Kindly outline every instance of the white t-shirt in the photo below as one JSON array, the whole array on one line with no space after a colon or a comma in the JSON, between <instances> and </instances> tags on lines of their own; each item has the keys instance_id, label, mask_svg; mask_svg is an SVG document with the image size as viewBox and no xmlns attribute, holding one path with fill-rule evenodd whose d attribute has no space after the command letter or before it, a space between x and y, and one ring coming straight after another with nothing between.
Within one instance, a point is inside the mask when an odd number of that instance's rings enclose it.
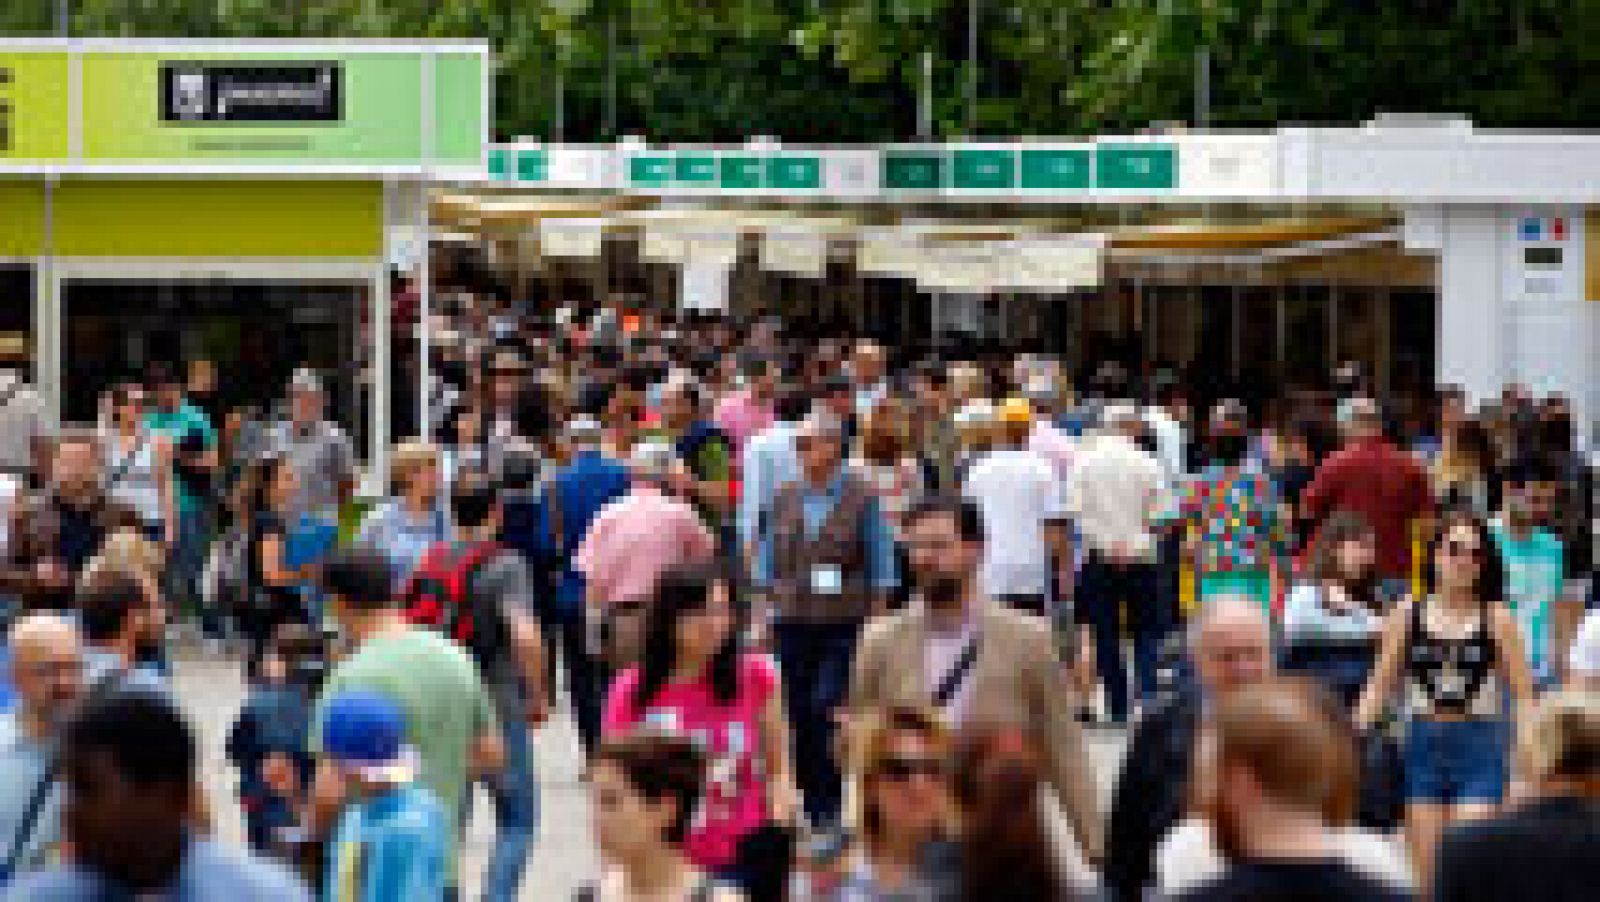
<instances>
[{"instance_id":1,"label":"white t-shirt","mask_svg":"<svg viewBox=\"0 0 1600 902\"><path fill-rule=\"evenodd\" d=\"M1161 898L1175 897L1222 876L1227 865L1217 849L1209 823L1201 818L1189 817L1179 822L1160 843L1156 853L1157 885ZM1363 875L1401 891L1411 891L1415 881L1398 842L1358 828L1346 828L1333 831L1333 856Z\"/></svg>"},{"instance_id":2,"label":"white t-shirt","mask_svg":"<svg viewBox=\"0 0 1600 902\"><path fill-rule=\"evenodd\" d=\"M1573 642L1569 654L1569 669L1573 678L1593 681L1600 680L1600 608L1589 612L1581 624Z\"/></svg>"},{"instance_id":3,"label":"white t-shirt","mask_svg":"<svg viewBox=\"0 0 1600 902\"><path fill-rule=\"evenodd\" d=\"M998 448L976 462L967 477L963 493L978 505L984 518L985 550L980 576L984 593L991 597L1007 595L1046 595L1049 587L1049 554L1043 529L1047 521L1064 517L1061 501L1061 488L1051 464L1041 456L1026 449Z\"/></svg>"},{"instance_id":4,"label":"white t-shirt","mask_svg":"<svg viewBox=\"0 0 1600 902\"><path fill-rule=\"evenodd\" d=\"M20 493L21 480L11 474L0 474L0 558L9 554L10 531L13 511Z\"/></svg>"}]
</instances>

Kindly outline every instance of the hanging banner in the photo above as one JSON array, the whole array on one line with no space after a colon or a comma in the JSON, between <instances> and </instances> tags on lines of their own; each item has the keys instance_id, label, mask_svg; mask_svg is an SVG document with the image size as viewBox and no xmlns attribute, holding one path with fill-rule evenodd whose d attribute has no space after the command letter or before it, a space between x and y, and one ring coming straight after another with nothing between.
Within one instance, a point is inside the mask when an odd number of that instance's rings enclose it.
<instances>
[{"instance_id":1,"label":"hanging banner","mask_svg":"<svg viewBox=\"0 0 1600 902\"><path fill-rule=\"evenodd\" d=\"M996 250L996 264L993 271L997 289L1047 293L1064 292L1098 287L1103 280L1103 241L1096 236L1073 236L1069 237L1030 237L1002 243Z\"/></svg>"},{"instance_id":2,"label":"hanging banner","mask_svg":"<svg viewBox=\"0 0 1600 902\"><path fill-rule=\"evenodd\" d=\"M730 266L717 259L694 259L684 265L680 272L679 297L680 310L693 312L720 312L728 310Z\"/></svg>"},{"instance_id":3,"label":"hanging banner","mask_svg":"<svg viewBox=\"0 0 1600 902\"><path fill-rule=\"evenodd\" d=\"M539 224L540 251L546 256L594 258L602 255L606 220L597 218L559 219L542 219Z\"/></svg>"},{"instance_id":4,"label":"hanging banner","mask_svg":"<svg viewBox=\"0 0 1600 902\"><path fill-rule=\"evenodd\" d=\"M813 231L802 229L773 229L763 233L760 249L760 265L763 270L813 278L821 278L826 276L828 257L828 240L826 236Z\"/></svg>"}]
</instances>

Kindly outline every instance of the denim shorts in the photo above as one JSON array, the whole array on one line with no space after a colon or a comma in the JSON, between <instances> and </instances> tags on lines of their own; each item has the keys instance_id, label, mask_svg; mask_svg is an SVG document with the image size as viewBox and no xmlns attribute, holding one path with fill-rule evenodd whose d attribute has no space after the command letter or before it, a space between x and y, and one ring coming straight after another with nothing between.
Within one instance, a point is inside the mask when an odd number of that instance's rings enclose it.
<instances>
[{"instance_id":1,"label":"denim shorts","mask_svg":"<svg viewBox=\"0 0 1600 902\"><path fill-rule=\"evenodd\" d=\"M1474 719L1455 721L1436 721L1417 719L1409 722L1404 746L1405 790L1407 802L1445 804L1472 803L1500 803L1509 779L1509 722L1497 719Z\"/></svg>"}]
</instances>

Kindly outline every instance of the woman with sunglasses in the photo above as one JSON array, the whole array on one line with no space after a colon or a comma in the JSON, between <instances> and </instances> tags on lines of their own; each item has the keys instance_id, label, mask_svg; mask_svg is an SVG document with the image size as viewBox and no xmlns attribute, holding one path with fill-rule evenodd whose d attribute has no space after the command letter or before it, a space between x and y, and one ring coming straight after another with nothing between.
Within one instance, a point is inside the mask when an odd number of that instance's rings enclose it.
<instances>
[{"instance_id":1,"label":"woman with sunglasses","mask_svg":"<svg viewBox=\"0 0 1600 902\"><path fill-rule=\"evenodd\" d=\"M102 446L104 483L107 496L135 512L147 537L172 547L177 537L177 499L172 466L172 447L169 441L145 426L146 396L141 385L126 383L117 386L110 392L110 419Z\"/></svg>"},{"instance_id":2,"label":"woman with sunglasses","mask_svg":"<svg viewBox=\"0 0 1600 902\"><path fill-rule=\"evenodd\" d=\"M856 900L918 900L938 897L937 888L952 883L954 810L947 770L951 741L936 711L914 707L891 707L868 714L853 725L856 799L853 837L845 833L811 845L791 886L789 898L795 902L852 902Z\"/></svg>"},{"instance_id":3,"label":"woman with sunglasses","mask_svg":"<svg viewBox=\"0 0 1600 902\"><path fill-rule=\"evenodd\" d=\"M603 735L617 737L641 728L695 739L708 755L708 773L700 811L683 845L691 862L708 871L745 883L755 876L741 873L741 843L768 825L790 825L799 809L778 672L768 655L741 652L732 581L714 565L693 565L666 572L647 611L642 662L621 672L608 693L602 719Z\"/></svg>"},{"instance_id":4,"label":"woman with sunglasses","mask_svg":"<svg viewBox=\"0 0 1600 902\"><path fill-rule=\"evenodd\" d=\"M1394 610L1385 621L1376 668L1357 709L1356 726L1367 731L1378 726L1393 689L1403 688L1405 816L1407 840L1421 887L1429 886L1434 853L1443 830L1454 823L1492 815L1503 799L1507 783L1512 720L1508 711L1522 711L1531 696L1531 678L1518 627L1503 600L1504 575L1488 524L1479 516L1459 511L1445 515L1431 549L1426 594Z\"/></svg>"}]
</instances>

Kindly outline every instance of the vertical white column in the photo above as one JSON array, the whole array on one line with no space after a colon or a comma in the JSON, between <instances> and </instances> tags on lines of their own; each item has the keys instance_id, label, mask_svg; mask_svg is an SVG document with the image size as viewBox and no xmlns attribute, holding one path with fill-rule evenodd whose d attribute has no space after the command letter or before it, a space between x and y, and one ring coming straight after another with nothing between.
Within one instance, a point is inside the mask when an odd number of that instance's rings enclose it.
<instances>
[{"instance_id":1,"label":"vertical white column","mask_svg":"<svg viewBox=\"0 0 1600 902\"><path fill-rule=\"evenodd\" d=\"M47 175L44 182L43 245L35 261L33 295L33 336L34 382L46 404L50 420L59 424L62 415L64 394L62 349L62 305L64 300L56 258L55 225L55 199L56 175Z\"/></svg>"},{"instance_id":2,"label":"vertical white column","mask_svg":"<svg viewBox=\"0 0 1600 902\"><path fill-rule=\"evenodd\" d=\"M1475 402L1498 394L1508 375L1505 365L1506 333L1501 294L1504 286L1501 233L1503 220L1498 210L1491 206L1453 205L1444 209L1438 274L1436 376L1438 383L1460 385Z\"/></svg>"}]
</instances>

